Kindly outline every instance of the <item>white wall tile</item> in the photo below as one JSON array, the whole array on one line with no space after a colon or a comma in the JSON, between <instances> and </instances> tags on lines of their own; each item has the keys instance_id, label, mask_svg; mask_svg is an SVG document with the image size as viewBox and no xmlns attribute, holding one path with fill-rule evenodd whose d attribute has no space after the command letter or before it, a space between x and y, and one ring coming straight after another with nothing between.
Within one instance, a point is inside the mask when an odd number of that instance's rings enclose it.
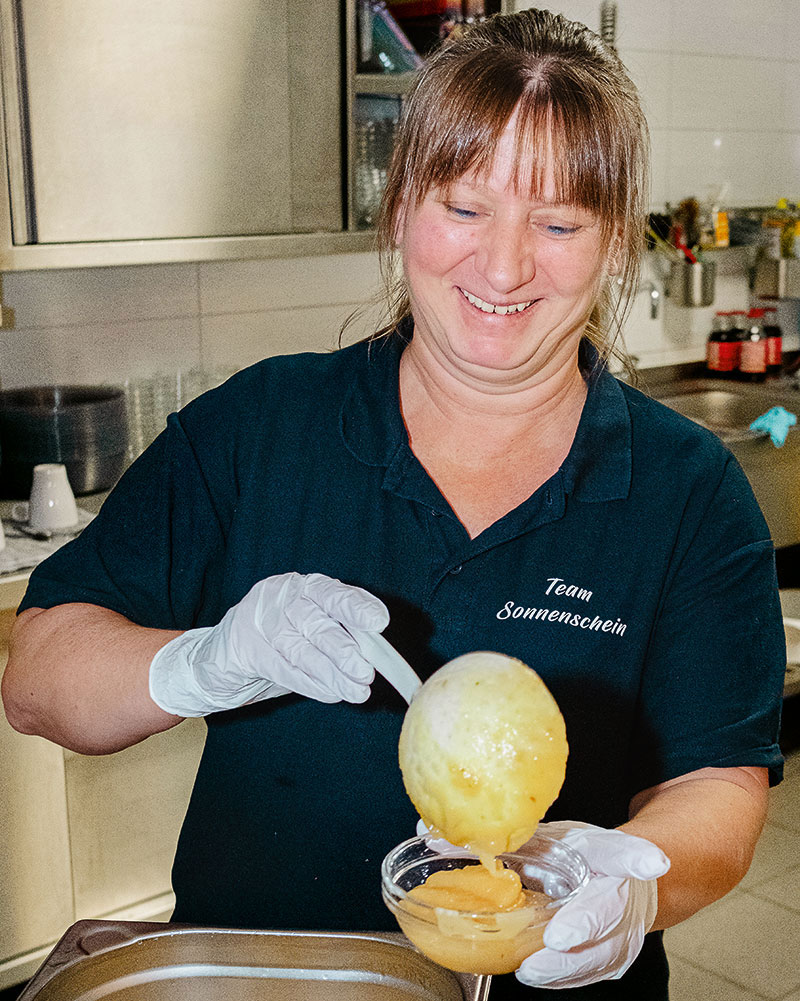
<instances>
[{"instance_id":1,"label":"white wall tile","mask_svg":"<svg viewBox=\"0 0 800 1001\"><path fill-rule=\"evenodd\" d=\"M673 135L669 130L651 130L651 192L650 199L653 210L660 211L669 199L669 172Z\"/></svg>"},{"instance_id":2,"label":"white wall tile","mask_svg":"<svg viewBox=\"0 0 800 1001\"><path fill-rule=\"evenodd\" d=\"M775 166L776 189L781 193L777 197L786 197L795 202L800 202L800 129L796 132L765 138L769 145Z\"/></svg>"},{"instance_id":3,"label":"white wall tile","mask_svg":"<svg viewBox=\"0 0 800 1001\"><path fill-rule=\"evenodd\" d=\"M771 61L728 57L675 54L674 59L674 75L672 83L672 111L670 125L679 129L761 129L783 122L784 82L782 68Z\"/></svg>"},{"instance_id":4,"label":"white wall tile","mask_svg":"<svg viewBox=\"0 0 800 1001\"><path fill-rule=\"evenodd\" d=\"M749 58L760 57L774 59L789 58L792 54L792 37L796 35L797 17L797 0L770 0L757 4L747 0L705 0L701 3L696 0L671 0L672 22L672 45L676 51L693 52L711 55L734 55Z\"/></svg>"},{"instance_id":5,"label":"white wall tile","mask_svg":"<svg viewBox=\"0 0 800 1001\"><path fill-rule=\"evenodd\" d=\"M779 180L776 164L781 162L773 156L777 137L771 132L677 131L672 132L669 154L667 197L673 203L691 195L704 199L711 190L724 184L728 185L727 204L731 206L746 206L770 204L785 194L783 182Z\"/></svg>"},{"instance_id":6,"label":"white wall tile","mask_svg":"<svg viewBox=\"0 0 800 1001\"><path fill-rule=\"evenodd\" d=\"M780 124L783 128L793 131L800 131L800 61L792 60L784 63L782 68L783 88L784 99Z\"/></svg>"},{"instance_id":7,"label":"white wall tile","mask_svg":"<svg viewBox=\"0 0 800 1001\"><path fill-rule=\"evenodd\" d=\"M40 271L9 273L3 276L3 303L14 309L16 329L53 327L70 325L196 315L198 302L196 265L177 265L146 266Z\"/></svg>"},{"instance_id":8,"label":"white wall tile","mask_svg":"<svg viewBox=\"0 0 800 1001\"><path fill-rule=\"evenodd\" d=\"M361 253L300 258L201 264L199 269L201 305L203 314L244 313L266 310L365 301L376 291L379 281L377 254Z\"/></svg>"},{"instance_id":9,"label":"white wall tile","mask_svg":"<svg viewBox=\"0 0 800 1001\"><path fill-rule=\"evenodd\" d=\"M639 90L643 107L651 130L669 127L671 123L671 88L672 58L669 53L653 52L638 49L621 52L623 60L630 75Z\"/></svg>"},{"instance_id":10,"label":"white wall tile","mask_svg":"<svg viewBox=\"0 0 800 1001\"><path fill-rule=\"evenodd\" d=\"M358 303L344 305L263 311L251 313L204 316L202 322L202 363L208 367L227 365L243 367L270 356L307 351L333 351L338 345L341 325ZM358 338L353 335L364 327L360 324L348 333L347 342Z\"/></svg>"},{"instance_id":11,"label":"white wall tile","mask_svg":"<svg viewBox=\"0 0 800 1001\"><path fill-rule=\"evenodd\" d=\"M35 329L0 331L0 384L3 388L60 383L90 384L121 383L128 377L175 371L200 364L199 323L197 319L176 319L49 329Z\"/></svg>"},{"instance_id":12,"label":"white wall tile","mask_svg":"<svg viewBox=\"0 0 800 1001\"><path fill-rule=\"evenodd\" d=\"M626 63L625 54L630 49L644 49L659 52L668 51L671 47L671 29L670 4L666 2L653 2L653 0L619 0L617 15L617 47ZM599 0L596 5L599 11Z\"/></svg>"}]
</instances>

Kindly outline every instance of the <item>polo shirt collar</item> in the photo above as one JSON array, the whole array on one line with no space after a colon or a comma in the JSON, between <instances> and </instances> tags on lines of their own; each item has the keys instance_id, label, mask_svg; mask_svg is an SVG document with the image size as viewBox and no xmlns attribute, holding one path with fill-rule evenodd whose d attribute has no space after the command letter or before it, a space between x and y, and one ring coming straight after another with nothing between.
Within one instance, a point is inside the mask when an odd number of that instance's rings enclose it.
<instances>
[{"instance_id":1,"label":"polo shirt collar","mask_svg":"<svg viewBox=\"0 0 800 1001\"><path fill-rule=\"evenodd\" d=\"M632 441L631 420L624 392L618 381L611 375L593 347L583 343L581 361L587 383L587 397L573 444L567 457L551 484L560 483L565 493L585 502L600 502L626 498L630 487L632 466ZM389 474L412 458L399 401L399 363L402 352L411 338L413 324L410 318L403 321L395 332L381 339L363 343L355 375L346 393L340 416L340 430L346 446L357 459L367 465L385 467Z\"/></svg>"},{"instance_id":2,"label":"polo shirt collar","mask_svg":"<svg viewBox=\"0 0 800 1001\"><path fill-rule=\"evenodd\" d=\"M632 435L631 418L624 390L618 380L611 374L593 346L585 341L581 347L581 365L587 384L587 397L572 446L561 468L565 492L584 502L600 502L626 498L631 485L632 465Z\"/></svg>"}]
</instances>

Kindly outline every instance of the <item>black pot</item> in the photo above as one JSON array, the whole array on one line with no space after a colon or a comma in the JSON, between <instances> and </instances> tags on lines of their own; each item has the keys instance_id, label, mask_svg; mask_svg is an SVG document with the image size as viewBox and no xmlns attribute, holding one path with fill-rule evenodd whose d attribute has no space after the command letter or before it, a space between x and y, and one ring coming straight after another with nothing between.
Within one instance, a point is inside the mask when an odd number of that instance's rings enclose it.
<instances>
[{"instance_id":1,"label":"black pot","mask_svg":"<svg viewBox=\"0 0 800 1001\"><path fill-rule=\"evenodd\" d=\"M64 463L73 492L78 496L110 488L120 476L128 461L128 428L125 396L122 388L66 385L19 388L0 392L0 486L5 497L27 498L31 489L33 466L42 463Z\"/></svg>"}]
</instances>

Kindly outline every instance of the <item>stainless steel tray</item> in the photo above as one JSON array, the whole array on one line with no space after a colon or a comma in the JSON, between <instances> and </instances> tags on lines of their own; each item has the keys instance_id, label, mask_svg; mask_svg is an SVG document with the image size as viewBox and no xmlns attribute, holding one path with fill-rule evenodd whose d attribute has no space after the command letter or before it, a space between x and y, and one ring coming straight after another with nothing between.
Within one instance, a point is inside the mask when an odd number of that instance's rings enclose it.
<instances>
[{"instance_id":1,"label":"stainless steel tray","mask_svg":"<svg viewBox=\"0 0 800 1001\"><path fill-rule=\"evenodd\" d=\"M80 921L70 927L20 996L19 1001L251 1001L421 1001L486 1001L491 978L451 973L425 958L399 933L284 932L205 928L174 924L95 921Z\"/></svg>"}]
</instances>

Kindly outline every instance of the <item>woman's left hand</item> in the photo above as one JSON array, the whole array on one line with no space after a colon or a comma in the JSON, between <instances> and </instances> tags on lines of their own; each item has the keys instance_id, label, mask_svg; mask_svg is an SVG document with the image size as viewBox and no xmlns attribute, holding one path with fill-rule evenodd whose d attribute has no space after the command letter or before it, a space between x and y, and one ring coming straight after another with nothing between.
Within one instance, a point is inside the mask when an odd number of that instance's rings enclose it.
<instances>
[{"instance_id":1,"label":"woman's left hand","mask_svg":"<svg viewBox=\"0 0 800 1001\"><path fill-rule=\"evenodd\" d=\"M650 841L618 831L576 822L555 822L540 825L536 832L564 842L584 856L592 874L585 887L550 920L544 932L544 947L523 961L515 976L529 987L570 988L621 977L639 954L646 934L653 925L657 909L656 879L668 871L670 863L665 854Z\"/></svg>"}]
</instances>

